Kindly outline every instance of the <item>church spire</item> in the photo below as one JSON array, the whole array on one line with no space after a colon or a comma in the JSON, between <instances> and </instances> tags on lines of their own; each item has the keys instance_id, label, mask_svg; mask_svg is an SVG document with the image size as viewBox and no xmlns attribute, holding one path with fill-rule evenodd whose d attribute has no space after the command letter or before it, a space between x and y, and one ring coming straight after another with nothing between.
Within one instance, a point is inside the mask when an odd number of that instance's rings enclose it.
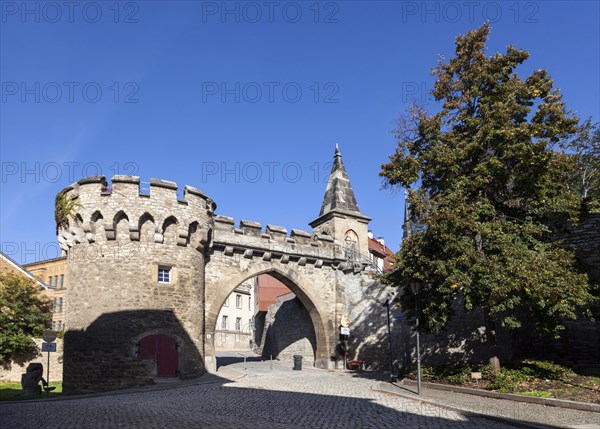
<instances>
[{"instance_id":1,"label":"church spire","mask_svg":"<svg viewBox=\"0 0 600 429\"><path fill-rule=\"evenodd\" d=\"M336 145L334 156L334 161L318 218L311 222L310 225L316 235L327 235L333 238L335 243L339 245L336 252L341 252L336 257L348 258L350 254L359 259L359 255L368 256L368 224L371 219L360 212L357 202L346 171L342 161L342 157L338 146ZM353 249L350 253L346 252L349 248Z\"/></svg>"},{"instance_id":2,"label":"church spire","mask_svg":"<svg viewBox=\"0 0 600 429\"><path fill-rule=\"evenodd\" d=\"M403 238L406 238L410 236L412 227L410 217L410 210L408 200L408 192L409 191L405 190L404 195L405 196L404 203L404 223L402 227L403 229Z\"/></svg>"},{"instance_id":3,"label":"church spire","mask_svg":"<svg viewBox=\"0 0 600 429\"><path fill-rule=\"evenodd\" d=\"M342 212L361 215L358 205L345 168L342 161L342 157L338 145L336 144L334 156L334 160L324 198L322 204L319 216L325 215L331 212Z\"/></svg>"}]
</instances>

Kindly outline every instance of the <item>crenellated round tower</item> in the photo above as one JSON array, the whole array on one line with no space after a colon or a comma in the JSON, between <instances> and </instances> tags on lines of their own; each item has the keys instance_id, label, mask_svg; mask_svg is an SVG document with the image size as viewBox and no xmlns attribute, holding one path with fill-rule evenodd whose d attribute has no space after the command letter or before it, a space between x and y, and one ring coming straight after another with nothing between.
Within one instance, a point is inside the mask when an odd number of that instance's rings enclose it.
<instances>
[{"instance_id":1,"label":"crenellated round tower","mask_svg":"<svg viewBox=\"0 0 600 429\"><path fill-rule=\"evenodd\" d=\"M70 285L68 290L64 361L64 391L80 392L148 383L154 376L176 376L183 378L198 376L205 371L203 360L204 340L204 277L206 244L210 241L215 203L198 189L186 185L180 200L175 182L152 179L146 193L140 186L140 178L131 176L113 176L110 187L104 177L92 177L80 180L64 189L57 196L57 231L59 243L68 256Z\"/></svg>"}]
</instances>

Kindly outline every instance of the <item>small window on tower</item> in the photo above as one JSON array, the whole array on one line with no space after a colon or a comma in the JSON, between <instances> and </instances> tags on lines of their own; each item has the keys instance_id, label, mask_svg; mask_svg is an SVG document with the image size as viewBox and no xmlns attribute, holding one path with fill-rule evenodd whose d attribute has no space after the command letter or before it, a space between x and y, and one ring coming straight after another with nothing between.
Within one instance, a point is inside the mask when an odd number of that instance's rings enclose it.
<instances>
[{"instance_id":1,"label":"small window on tower","mask_svg":"<svg viewBox=\"0 0 600 429\"><path fill-rule=\"evenodd\" d=\"M171 267L162 266L158 266L158 282L161 283L171 283Z\"/></svg>"}]
</instances>

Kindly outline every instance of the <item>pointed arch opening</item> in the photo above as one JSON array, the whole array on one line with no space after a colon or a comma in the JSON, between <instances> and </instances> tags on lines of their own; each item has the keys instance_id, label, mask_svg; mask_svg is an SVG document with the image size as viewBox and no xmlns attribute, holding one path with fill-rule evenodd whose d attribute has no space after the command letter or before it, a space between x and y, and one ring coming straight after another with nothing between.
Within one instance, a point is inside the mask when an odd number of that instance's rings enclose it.
<instances>
[{"instance_id":1,"label":"pointed arch opening","mask_svg":"<svg viewBox=\"0 0 600 429\"><path fill-rule=\"evenodd\" d=\"M168 216L163 223L162 228L163 239L163 243L168 244L173 244L173 245L177 243L177 228L179 223L177 219L173 216Z\"/></svg>"},{"instance_id":2,"label":"pointed arch opening","mask_svg":"<svg viewBox=\"0 0 600 429\"><path fill-rule=\"evenodd\" d=\"M330 354L325 317L319 310L318 303L306 293L300 281L290 272L285 273L271 267L267 269L257 269L238 278L231 279L225 284L220 284L213 299L207 301L207 310L205 316L206 332L211 334L206 336L205 353L208 368L214 370L217 366L217 350L222 350L225 345L219 335L225 331L237 331L236 319L241 316L226 314L222 309L236 309L238 304L236 296L239 292L239 286L250 283L252 288L260 288L260 279L266 280L272 279L271 283L281 286L280 292L271 295L273 303L263 307L264 315L260 316L260 291L253 290L254 300L251 320L238 325L244 335L238 337L247 342L242 344L246 351L251 349L256 353L268 358L272 355L291 365L293 355L303 355L305 365L327 368L330 360ZM242 296L241 306L248 305ZM246 323L250 330L243 333ZM227 316L225 322L222 316Z\"/></svg>"},{"instance_id":3,"label":"pointed arch opening","mask_svg":"<svg viewBox=\"0 0 600 429\"><path fill-rule=\"evenodd\" d=\"M141 242L151 243L154 242L155 226L155 221L153 216L146 212L139 218L138 225L140 241Z\"/></svg>"},{"instance_id":4,"label":"pointed arch opening","mask_svg":"<svg viewBox=\"0 0 600 429\"><path fill-rule=\"evenodd\" d=\"M115 233L115 238L119 241L129 241L130 236L129 229L129 218L125 212L121 210L114 215L113 222L113 226Z\"/></svg>"}]
</instances>

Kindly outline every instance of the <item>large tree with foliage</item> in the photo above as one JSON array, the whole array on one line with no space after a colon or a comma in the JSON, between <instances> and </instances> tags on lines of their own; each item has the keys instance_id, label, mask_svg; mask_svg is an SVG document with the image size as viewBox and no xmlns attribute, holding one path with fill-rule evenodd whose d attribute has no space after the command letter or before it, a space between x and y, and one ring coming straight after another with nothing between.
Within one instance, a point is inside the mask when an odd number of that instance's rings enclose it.
<instances>
[{"instance_id":1,"label":"large tree with foliage","mask_svg":"<svg viewBox=\"0 0 600 429\"><path fill-rule=\"evenodd\" d=\"M0 278L0 365L8 369L13 362L22 363L31 359L39 353L33 338L41 336L45 328L49 326L51 318L51 305L49 299L42 295L40 286L22 276L11 274L2 274Z\"/></svg>"},{"instance_id":2,"label":"large tree with foliage","mask_svg":"<svg viewBox=\"0 0 600 429\"><path fill-rule=\"evenodd\" d=\"M456 39L456 56L445 63L443 58L432 72L437 78L431 94L440 105L439 113L431 114L416 105L400 122L396 151L380 172L388 186L401 186L409 189L409 201L414 222L419 225L404 242L397 256L396 270L385 279L392 285L405 285L413 278L419 278L427 285L420 298L422 322L426 329L437 330L444 328L453 315L453 301L460 296L466 310L482 309L485 321L487 341L490 348L490 363L499 368L496 334L497 327L514 328L521 326L524 311L535 318L539 332L556 335L563 329L561 318L575 318L577 311L592 300L586 275L577 271L573 255L547 239L547 223L551 218L576 215L580 200L574 193L569 192L567 180L574 168L574 160L565 153L552 149L575 132L578 120L570 115L546 71L539 69L523 80L514 70L530 56L527 52L509 46L504 53L487 56L485 47L491 27L486 24ZM405 293L405 309L413 308L412 297Z\"/></svg>"},{"instance_id":3,"label":"large tree with foliage","mask_svg":"<svg viewBox=\"0 0 600 429\"><path fill-rule=\"evenodd\" d=\"M600 123L593 123L591 118L589 118L578 126L575 134L572 138L562 141L560 146L568 152L573 158L576 164L576 168L573 172L570 184L572 191L582 197L584 205L584 211L600 211Z\"/></svg>"}]
</instances>

